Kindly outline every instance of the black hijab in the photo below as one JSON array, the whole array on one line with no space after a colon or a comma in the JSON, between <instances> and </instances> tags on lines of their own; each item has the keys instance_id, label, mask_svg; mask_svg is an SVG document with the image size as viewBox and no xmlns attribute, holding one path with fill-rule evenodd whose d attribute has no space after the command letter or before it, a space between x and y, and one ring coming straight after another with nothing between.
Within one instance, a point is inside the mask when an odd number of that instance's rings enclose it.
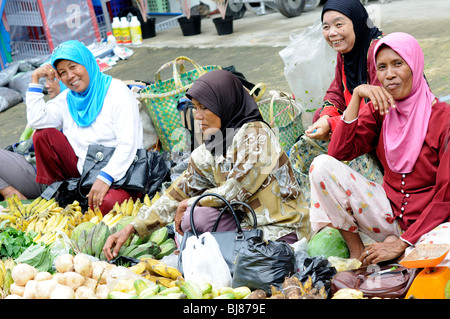
<instances>
[{"instance_id":1,"label":"black hijab","mask_svg":"<svg viewBox=\"0 0 450 319\"><path fill-rule=\"evenodd\" d=\"M322 16L322 22L324 13L329 10L337 11L348 17L352 22L355 35L355 43L353 48L350 52L343 54L344 58L344 70L347 81L347 87L351 93L353 93L353 89L359 85L367 83L367 54L372 40L382 35L382 33L378 28L373 25L366 10L360 0L329 0L323 5Z\"/></svg>"},{"instance_id":2,"label":"black hijab","mask_svg":"<svg viewBox=\"0 0 450 319\"><path fill-rule=\"evenodd\" d=\"M214 134L208 137L205 142L206 147L214 156L216 150L223 151L222 155L225 156L226 150L231 144L234 136L241 127L246 123L257 121L264 121L257 105L255 101L245 89L238 78L228 71L222 70L213 70L203 75L196 80L186 94L189 99L193 98L220 118L221 124L220 134Z\"/></svg>"}]
</instances>

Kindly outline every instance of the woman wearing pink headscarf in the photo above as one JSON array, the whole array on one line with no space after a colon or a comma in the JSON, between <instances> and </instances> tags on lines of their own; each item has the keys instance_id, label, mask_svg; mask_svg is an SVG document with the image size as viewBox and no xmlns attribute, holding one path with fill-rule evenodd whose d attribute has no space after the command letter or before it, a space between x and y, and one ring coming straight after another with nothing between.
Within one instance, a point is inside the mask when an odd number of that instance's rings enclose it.
<instances>
[{"instance_id":1,"label":"woman wearing pink headscarf","mask_svg":"<svg viewBox=\"0 0 450 319\"><path fill-rule=\"evenodd\" d=\"M398 258L413 246L423 243L450 243L450 194L449 181L450 153L448 144L450 139L450 105L437 100L430 89L424 76L424 55L416 39L408 34L398 32L388 35L379 41L374 50L374 59L381 87L363 84L355 88L350 104L344 113L332 137L327 155L320 156L313 161L310 168L311 194L311 226L314 232L327 225L339 229L348 246L351 258L359 258L364 264L377 263ZM339 161L349 160L375 149L385 171L382 185L371 182ZM358 233L364 233L373 239L374 243L365 247ZM367 97L371 101L360 110L360 101ZM442 263L449 263L449 257Z\"/></svg>"}]
</instances>

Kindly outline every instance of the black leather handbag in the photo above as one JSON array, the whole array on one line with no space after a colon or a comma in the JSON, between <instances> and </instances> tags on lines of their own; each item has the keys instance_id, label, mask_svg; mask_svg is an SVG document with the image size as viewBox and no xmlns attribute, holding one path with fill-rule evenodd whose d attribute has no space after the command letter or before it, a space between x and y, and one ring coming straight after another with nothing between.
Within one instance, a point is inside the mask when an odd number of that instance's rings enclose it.
<instances>
[{"instance_id":1,"label":"black leather handbag","mask_svg":"<svg viewBox=\"0 0 450 319\"><path fill-rule=\"evenodd\" d=\"M186 246L186 240L191 236L195 236L199 237L200 234L195 228L193 216L194 208L201 199L208 196L215 196L222 200L227 205L222 210L213 227L211 233L216 240L219 246L221 252L230 270L231 275L233 276L235 269L235 261L238 253L243 243L247 240L251 238L257 241L263 241L263 234L262 230L257 228L257 224L256 215L253 209L246 203L237 201L230 203L220 195L212 193L207 193L198 197L192 206L190 217L191 230L185 232L179 249L180 252L178 258L178 269L183 270L182 261L183 251ZM253 229L242 229L240 223L239 218L232 206L236 206L237 204L248 208L253 216ZM236 231L216 231L218 225L222 216L227 211L232 212L236 225Z\"/></svg>"},{"instance_id":2,"label":"black leather handbag","mask_svg":"<svg viewBox=\"0 0 450 319\"><path fill-rule=\"evenodd\" d=\"M92 144L94 145L89 145L78 188L81 195L87 194L101 171L108 163L115 151L115 147L107 147L102 145ZM123 178L112 183L111 188L120 188L135 193L144 193L148 185L147 185L149 169L149 165L147 155L147 151L144 149L138 149L133 161Z\"/></svg>"}]
</instances>

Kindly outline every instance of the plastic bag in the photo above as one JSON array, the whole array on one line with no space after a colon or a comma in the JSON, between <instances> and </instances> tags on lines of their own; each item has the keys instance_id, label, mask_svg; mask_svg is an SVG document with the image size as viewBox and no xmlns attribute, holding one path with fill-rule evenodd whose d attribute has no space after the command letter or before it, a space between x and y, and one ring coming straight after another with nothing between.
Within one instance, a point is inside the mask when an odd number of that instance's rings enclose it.
<instances>
[{"instance_id":1,"label":"plastic bag","mask_svg":"<svg viewBox=\"0 0 450 319\"><path fill-rule=\"evenodd\" d=\"M223 257L218 244L216 240L210 232L205 232L198 237L194 236L190 236L186 241L186 246L183 252L183 268L184 278L187 280L191 280L200 285L206 283L210 283L214 289L218 289L222 287L227 287L231 286L231 274L228 265Z\"/></svg>"},{"instance_id":2,"label":"plastic bag","mask_svg":"<svg viewBox=\"0 0 450 319\"><path fill-rule=\"evenodd\" d=\"M281 284L285 278L291 275L295 272L294 266L295 262L293 249L285 241L261 241L250 238L242 244L236 259L236 266L232 282L232 287L234 288L242 286L246 286L253 290L258 289L262 289L269 293L271 285Z\"/></svg>"},{"instance_id":3,"label":"plastic bag","mask_svg":"<svg viewBox=\"0 0 450 319\"><path fill-rule=\"evenodd\" d=\"M291 246L294 250L294 255L295 261L294 268L296 272L300 270L300 269L303 265L304 260L309 257L307 250L307 242L306 238L302 238L302 239L298 241L293 244L291 244Z\"/></svg>"},{"instance_id":4,"label":"plastic bag","mask_svg":"<svg viewBox=\"0 0 450 319\"><path fill-rule=\"evenodd\" d=\"M328 260L320 256L305 258L303 264L298 272L294 276L298 277L301 282L305 282L310 276L314 287L315 286L318 289L323 286L328 296L330 295L331 287L331 281L334 276L337 272L335 268L331 264Z\"/></svg>"},{"instance_id":5,"label":"plastic bag","mask_svg":"<svg viewBox=\"0 0 450 319\"><path fill-rule=\"evenodd\" d=\"M155 283L137 274L130 270L126 267L121 266L117 266L110 269L107 274L106 279L106 284L111 291L113 290L127 292L123 289L129 289L130 290L134 288L133 285L135 280L140 279L144 281L147 285L151 286L155 285ZM118 288L119 284L122 288Z\"/></svg>"},{"instance_id":6,"label":"plastic bag","mask_svg":"<svg viewBox=\"0 0 450 319\"><path fill-rule=\"evenodd\" d=\"M329 256L327 259L337 271L338 272L358 269L362 264L360 261L354 258L350 259L342 258L334 256Z\"/></svg>"},{"instance_id":7,"label":"plastic bag","mask_svg":"<svg viewBox=\"0 0 450 319\"><path fill-rule=\"evenodd\" d=\"M291 34L290 39L290 44L279 53L285 64L284 73L287 81L296 99L308 110L314 110L322 107L323 98L334 77L337 53L328 45L322 34L322 25L319 19L314 24L303 30L297 34Z\"/></svg>"}]
</instances>

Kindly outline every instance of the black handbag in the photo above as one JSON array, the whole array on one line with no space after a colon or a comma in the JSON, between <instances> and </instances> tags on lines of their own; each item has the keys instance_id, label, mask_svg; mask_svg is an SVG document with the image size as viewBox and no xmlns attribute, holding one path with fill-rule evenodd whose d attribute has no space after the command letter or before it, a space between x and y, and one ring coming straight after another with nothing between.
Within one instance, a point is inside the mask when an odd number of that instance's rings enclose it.
<instances>
[{"instance_id":1,"label":"black handbag","mask_svg":"<svg viewBox=\"0 0 450 319\"><path fill-rule=\"evenodd\" d=\"M194 208L201 199L207 196L215 196L222 200L226 205L226 207L222 209L212 229L211 233L216 240L219 246L221 252L230 270L231 275L233 276L235 269L235 263L236 257L243 243L247 240L251 238L257 241L263 241L263 234L262 230L257 228L257 224L256 215L253 209L246 203L237 201L230 203L220 195L212 193L207 193L198 197L192 206L190 217L191 230L184 233L182 241L179 248L178 265L178 269L183 270L182 261L183 251L186 246L186 241L188 237L195 236L199 237L200 234L195 228L193 216ZM232 206L236 205L241 205L247 207L253 215L253 229L242 229L240 223L238 216ZM235 231L224 231L218 232L216 230L221 218L226 211L232 212L237 227Z\"/></svg>"},{"instance_id":2,"label":"black handbag","mask_svg":"<svg viewBox=\"0 0 450 319\"><path fill-rule=\"evenodd\" d=\"M79 193L83 196L88 193L100 172L107 164L115 151L115 147L107 147L102 145L95 144L89 145L78 187ZM120 188L135 193L144 193L148 186L147 180L148 182L149 165L147 155L147 151L144 149L138 149L133 161L123 178L112 183L111 188Z\"/></svg>"}]
</instances>

